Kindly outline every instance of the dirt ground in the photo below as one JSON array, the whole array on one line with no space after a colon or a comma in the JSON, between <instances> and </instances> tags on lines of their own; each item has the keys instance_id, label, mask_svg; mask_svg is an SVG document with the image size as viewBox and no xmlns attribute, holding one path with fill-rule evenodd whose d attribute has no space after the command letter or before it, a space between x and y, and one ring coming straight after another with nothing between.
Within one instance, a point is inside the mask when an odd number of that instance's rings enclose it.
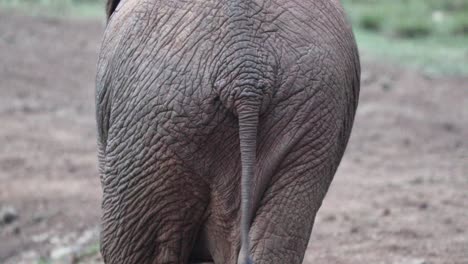
<instances>
[{"instance_id":1,"label":"dirt ground","mask_svg":"<svg viewBox=\"0 0 468 264\"><path fill-rule=\"evenodd\" d=\"M352 136L346 154L319 214L304 263L325 264L335 263L430 264L468 264L468 78L432 78L403 68L364 60L363 65L361 100ZM99 263L97 244L101 190L97 174L94 110L94 77L97 52L104 24L96 21L76 21L25 16L0 11L0 263Z\"/></svg>"}]
</instances>

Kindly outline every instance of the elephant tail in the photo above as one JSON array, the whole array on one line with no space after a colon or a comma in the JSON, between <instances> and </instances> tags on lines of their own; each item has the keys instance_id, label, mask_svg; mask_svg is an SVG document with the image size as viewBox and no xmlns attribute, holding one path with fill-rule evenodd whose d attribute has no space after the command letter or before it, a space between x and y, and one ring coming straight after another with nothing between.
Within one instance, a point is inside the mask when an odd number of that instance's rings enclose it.
<instances>
[{"instance_id":1,"label":"elephant tail","mask_svg":"<svg viewBox=\"0 0 468 264\"><path fill-rule=\"evenodd\" d=\"M241 218L240 225L241 247L238 259L238 264L253 264L252 259L250 257L249 232L253 214L255 210L254 205L255 205L254 186L257 145L257 136L260 114L266 111L271 99L271 91L269 82L259 76L258 78L240 78L237 80L229 82L223 79L215 83L215 88L224 107L238 117L241 160L242 169L241 180Z\"/></svg>"},{"instance_id":2,"label":"elephant tail","mask_svg":"<svg viewBox=\"0 0 468 264\"><path fill-rule=\"evenodd\" d=\"M241 179L241 220L240 224L241 242L241 248L238 259L238 264L249 264L253 263L250 257L249 232L252 219L252 214L253 198L252 189L255 170L257 142L257 134L261 104L258 100L248 100L247 98L245 102L244 100L237 106L237 111L239 123L239 129L240 145L242 172Z\"/></svg>"}]
</instances>

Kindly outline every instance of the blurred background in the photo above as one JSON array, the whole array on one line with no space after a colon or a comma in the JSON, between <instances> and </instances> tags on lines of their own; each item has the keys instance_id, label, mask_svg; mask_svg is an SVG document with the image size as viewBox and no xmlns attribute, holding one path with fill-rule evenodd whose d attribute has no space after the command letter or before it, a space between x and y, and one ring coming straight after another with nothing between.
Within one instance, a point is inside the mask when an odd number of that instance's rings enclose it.
<instances>
[{"instance_id":1,"label":"blurred background","mask_svg":"<svg viewBox=\"0 0 468 264\"><path fill-rule=\"evenodd\" d=\"M360 51L362 63L361 99L351 139L345 156L317 218L304 263L315 263L464 264L468 264L468 0L342 0L352 22ZM98 50L105 23L103 1L97 0L0 0L0 264L100 263L98 238L101 190L97 172L96 141L94 113L94 79Z\"/></svg>"}]
</instances>

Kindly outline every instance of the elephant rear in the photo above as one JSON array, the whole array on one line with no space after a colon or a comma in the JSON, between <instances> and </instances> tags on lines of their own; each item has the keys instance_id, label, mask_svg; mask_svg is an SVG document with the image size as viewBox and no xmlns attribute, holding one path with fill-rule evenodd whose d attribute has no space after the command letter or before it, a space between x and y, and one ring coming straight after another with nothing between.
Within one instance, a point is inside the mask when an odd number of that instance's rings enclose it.
<instances>
[{"instance_id":1,"label":"elephant rear","mask_svg":"<svg viewBox=\"0 0 468 264\"><path fill-rule=\"evenodd\" d=\"M118 1L108 3L109 14L116 10L109 22L104 38L98 67L96 95L100 173L103 188L102 253L106 263L187 263L194 260L213 261L217 263L237 263L240 250L239 263L245 263L249 254L256 263L301 263L312 228L314 219L342 157L350 134L359 95L359 59L352 32L337 1L318 0L305 2L241 0L231 1L197 1L128 0L116 5Z\"/></svg>"}]
</instances>

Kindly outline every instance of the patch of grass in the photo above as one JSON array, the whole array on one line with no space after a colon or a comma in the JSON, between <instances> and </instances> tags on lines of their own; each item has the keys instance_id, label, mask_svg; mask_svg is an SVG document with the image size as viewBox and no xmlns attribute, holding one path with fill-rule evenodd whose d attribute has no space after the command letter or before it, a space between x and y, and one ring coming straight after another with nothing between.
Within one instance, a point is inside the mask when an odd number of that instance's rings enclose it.
<instances>
[{"instance_id":1,"label":"patch of grass","mask_svg":"<svg viewBox=\"0 0 468 264\"><path fill-rule=\"evenodd\" d=\"M361 55L365 59L379 60L384 63L387 62L398 65L403 65L423 72L432 76L464 76L468 75L468 48L466 44L468 41L468 37L464 36L448 38L429 37L418 39L410 39L390 38L387 36L371 32L356 27L355 34Z\"/></svg>"},{"instance_id":2,"label":"patch of grass","mask_svg":"<svg viewBox=\"0 0 468 264\"><path fill-rule=\"evenodd\" d=\"M419 38L426 37L432 34L433 28L431 25L431 22L426 19L419 19L406 18L394 22L392 34L393 33L395 36L403 38Z\"/></svg>"},{"instance_id":3,"label":"patch of grass","mask_svg":"<svg viewBox=\"0 0 468 264\"><path fill-rule=\"evenodd\" d=\"M82 18L86 19L91 18L103 18L105 14L104 11L104 0L0 0L0 7L3 9L17 10L32 15L40 15L60 17L65 17Z\"/></svg>"},{"instance_id":4,"label":"patch of grass","mask_svg":"<svg viewBox=\"0 0 468 264\"><path fill-rule=\"evenodd\" d=\"M38 264L52 264L52 261L44 258L40 258L37 263Z\"/></svg>"},{"instance_id":5,"label":"patch of grass","mask_svg":"<svg viewBox=\"0 0 468 264\"><path fill-rule=\"evenodd\" d=\"M382 20L378 15L372 14L365 14L360 18L359 25L362 28L371 31L380 31L382 27Z\"/></svg>"},{"instance_id":6,"label":"patch of grass","mask_svg":"<svg viewBox=\"0 0 468 264\"><path fill-rule=\"evenodd\" d=\"M433 74L468 75L468 26L468 0L346 0L342 0L347 10L354 28L358 44L362 53L371 56L397 63L402 63Z\"/></svg>"},{"instance_id":7,"label":"patch of grass","mask_svg":"<svg viewBox=\"0 0 468 264\"><path fill-rule=\"evenodd\" d=\"M456 35L468 36L468 12L465 14L461 14L453 18L452 27L452 32L455 36Z\"/></svg>"},{"instance_id":8,"label":"patch of grass","mask_svg":"<svg viewBox=\"0 0 468 264\"><path fill-rule=\"evenodd\" d=\"M81 258L92 256L99 254L100 250L100 245L99 243L95 243L86 248L82 253L80 257Z\"/></svg>"}]
</instances>

